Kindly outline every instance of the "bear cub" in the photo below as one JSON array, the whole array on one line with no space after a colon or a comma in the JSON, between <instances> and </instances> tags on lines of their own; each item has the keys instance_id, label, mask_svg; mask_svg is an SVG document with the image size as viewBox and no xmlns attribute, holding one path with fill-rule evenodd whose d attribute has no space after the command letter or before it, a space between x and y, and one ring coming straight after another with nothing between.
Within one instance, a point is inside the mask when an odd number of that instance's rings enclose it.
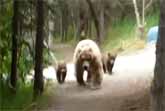
<instances>
[{"instance_id":1,"label":"bear cub","mask_svg":"<svg viewBox=\"0 0 165 111\"><path fill-rule=\"evenodd\" d=\"M112 54L108 52L107 54L103 55L102 56L102 60L104 73L107 73L112 74L112 69L113 69L116 58L117 54Z\"/></svg>"},{"instance_id":2,"label":"bear cub","mask_svg":"<svg viewBox=\"0 0 165 111\"><path fill-rule=\"evenodd\" d=\"M65 61L62 61L58 62L56 73L56 76L58 83L63 84L65 81L66 76L67 72L67 68L66 63Z\"/></svg>"}]
</instances>

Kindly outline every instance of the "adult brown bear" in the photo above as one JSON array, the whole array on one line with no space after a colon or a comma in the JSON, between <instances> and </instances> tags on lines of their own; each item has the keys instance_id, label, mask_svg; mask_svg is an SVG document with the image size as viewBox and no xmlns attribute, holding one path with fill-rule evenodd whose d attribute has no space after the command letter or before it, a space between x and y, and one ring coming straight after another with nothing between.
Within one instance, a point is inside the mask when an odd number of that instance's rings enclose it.
<instances>
[{"instance_id":1,"label":"adult brown bear","mask_svg":"<svg viewBox=\"0 0 165 111\"><path fill-rule=\"evenodd\" d=\"M101 84L103 76L102 56L100 50L98 46L94 41L87 39L79 42L76 47L74 52L73 61L75 65L75 73L77 81L79 85L86 85L83 79L83 74L85 70L88 72L87 78L87 82L90 86L92 89L96 89L101 88Z\"/></svg>"},{"instance_id":2,"label":"adult brown bear","mask_svg":"<svg viewBox=\"0 0 165 111\"><path fill-rule=\"evenodd\" d=\"M65 61L59 61L57 67L56 72L56 76L58 83L62 84L63 82L64 84L65 80L67 72L67 67Z\"/></svg>"},{"instance_id":3,"label":"adult brown bear","mask_svg":"<svg viewBox=\"0 0 165 111\"><path fill-rule=\"evenodd\" d=\"M102 55L102 60L104 73L107 73L112 74L112 71L115 61L117 55L116 54L112 54L108 52L108 53Z\"/></svg>"}]
</instances>

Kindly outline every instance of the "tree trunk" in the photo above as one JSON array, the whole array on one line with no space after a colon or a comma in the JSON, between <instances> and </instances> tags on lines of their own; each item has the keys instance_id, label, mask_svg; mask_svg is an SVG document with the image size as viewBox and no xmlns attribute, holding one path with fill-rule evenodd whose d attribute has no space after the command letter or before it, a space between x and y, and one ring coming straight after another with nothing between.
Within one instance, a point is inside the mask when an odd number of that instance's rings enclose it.
<instances>
[{"instance_id":1,"label":"tree trunk","mask_svg":"<svg viewBox=\"0 0 165 111\"><path fill-rule=\"evenodd\" d=\"M100 15L99 19L100 17L99 24L100 22L100 26L99 29L100 27L99 31L100 29L100 34L101 40L101 42L103 38L105 33L104 30L104 21L105 23L104 18L104 7L103 2L104 1L100 0Z\"/></svg>"},{"instance_id":2,"label":"tree trunk","mask_svg":"<svg viewBox=\"0 0 165 111\"><path fill-rule=\"evenodd\" d=\"M79 15L80 25L79 29L80 39L81 40L88 38L86 36L85 28L86 30L87 22L87 18L85 14L85 11L84 10L80 8L79 11Z\"/></svg>"},{"instance_id":3,"label":"tree trunk","mask_svg":"<svg viewBox=\"0 0 165 111\"><path fill-rule=\"evenodd\" d=\"M140 39L143 39L144 37L144 33L145 25L143 24L145 20L144 19L144 12L145 14L144 9L144 2L146 1L143 0L142 3L142 18L140 18L140 15L138 10L137 1L135 0L133 0L133 3L136 17L137 27L137 33Z\"/></svg>"},{"instance_id":4,"label":"tree trunk","mask_svg":"<svg viewBox=\"0 0 165 111\"><path fill-rule=\"evenodd\" d=\"M96 30L97 36L96 40L98 43L99 45L101 42L101 40L102 36L101 38L100 27L99 20L96 13L92 3L91 0L86 0L87 4L88 2L89 8L91 12L92 17L93 17Z\"/></svg>"},{"instance_id":5,"label":"tree trunk","mask_svg":"<svg viewBox=\"0 0 165 111\"><path fill-rule=\"evenodd\" d=\"M153 83L151 88L152 94L151 104L152 106L152 111L165 111L165 7L164 3L165 5L165 0L160 0L160 18L159 31L159 35L158 40L156 46L156 61L154 73L154 78Z\"/></svg>"},{"instance_id":6,"label":"tree trunk","mask_svg":"<svg viewBox=\"0 0 165 111\"><path fill-rule=\"evenodd\" d=\"M35 53L35 69L34 84L34 98L38 95L40 95L43 91L44 86L43 75L43 70L42 72L43 68L42 66L43 62L43 48L44 32L44 4L43 0L37 0L37 4L36 8L37 16L36 15L37 19L37 27L36 32L37 30L36 37Z\"/></svg>"},{"instance_id":7,"label":"tree trunk","mask_svg":"<svg viewBox=\"0 0 165 111\"><path fill-rule=\"evenodd\" d=\"M18 34L18 5L19 1L18 0L14 0L13 4L14 12L13 11L12 26L13 31L12 34L12 58L11 69L11 73L10 80L11 88L15 93L16 89L17 75L17 56L18 46L17 42Z\"/></svg>"},{"instance_id":8,"label":"tree trunk","mask_svg":"<svg viewBox=\"0 0 165 111\"><path fill-rule=\"evenodd\" d=\"M140 25L140 18L138 9L137 5L137 1L135 0L133 0L133 2L135 13L136 17L137 27L141 26Z\"/></svg>"}]
</instances>

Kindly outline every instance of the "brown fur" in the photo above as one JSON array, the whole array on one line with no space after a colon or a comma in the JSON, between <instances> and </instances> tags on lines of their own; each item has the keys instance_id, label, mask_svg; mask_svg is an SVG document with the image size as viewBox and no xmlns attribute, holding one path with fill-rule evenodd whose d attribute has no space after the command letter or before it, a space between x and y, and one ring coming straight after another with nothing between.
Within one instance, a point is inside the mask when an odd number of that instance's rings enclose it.
<instances>
[{"instance_id":1,"label":"brown fur","mask_svg":"<svg viewBox=\"0 0 165 111\"><path fill-rule=\"evenodd\" d=\"M111 53L107 53L106 55L102 55L102 60L104 73L107 73L112 74L112 70L115 62L116 56L116 54L112 55Z\"/></svg>"},{"instance_id":2,"label":"brown fur","mask_svg":"<svg viewBox=\"0 0 165 111\"><path fill-rule=\"evenodd\" d=\"M62 61L58 62L58 63L56 75L58 83L62 84L63 83L65 82L66 74L67 74L67 70L66 63L63 61Z\"/></svg>"},{"instance_id":3,"label":"brown fur","mask_svg":"<svg viewBox=\"0 0 165 111\"><path fill-rule=\"evenodd\" d=\"M100 88L102 80L103 69L102 64L101 58L101 54L99 49L95 42L94 42L91 40L83 40L79 42L75 50L74 55L75 70L76 76L77 81L79 85L86 85L83 79L83 74L85 69L88 73L87 78L87 84L88 82L91 86L91 88ZM86 67L84 64L86 62L90 65Z\"/></svg>"}]
</instances>

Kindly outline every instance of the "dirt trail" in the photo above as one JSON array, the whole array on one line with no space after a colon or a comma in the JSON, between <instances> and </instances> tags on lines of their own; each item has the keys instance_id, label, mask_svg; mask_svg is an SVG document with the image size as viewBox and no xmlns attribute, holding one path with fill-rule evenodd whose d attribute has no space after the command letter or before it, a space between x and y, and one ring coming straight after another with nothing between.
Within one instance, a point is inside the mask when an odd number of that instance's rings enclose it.
<instances>
[{"instance_id":1,"label":"dirt trail","mask_svg":"<svg viewBox=\"0 0 165 111\"><path fill-rule=\"evenodd\" d=\"M63 44L59 43L61 44L57 44L53 46L51 46L52 49L57 52L64 57L61 57L67 62L71 62L72 60L74 50L74 46L67 44Z\"/></svg>"},{"instance_id":2,"label":"dirt trail","mask_svg":"<svg viewBox=\"0 0 165 111\"><path fill-rule=\"evenodd\" d=\"M79 87L77 84L73 73L68 73L66 83L62 85L58 85L52 90L55 90L55 94L53 95L49 108L44 109L47 111L149 111L150 106L149 105L150 100L149 99L149 91L150 85L153 75L153 71L155 60L155 53L154 55L155 50L154 45L150 45L144 49L128 55L123 56L119 56L117 57L113 71L113 75L111 75L105 74L103 79L102 88L98 90L91 90L85 87ZM73 68L69 68L70 71Z\"/></svg>"}]
</instances>

